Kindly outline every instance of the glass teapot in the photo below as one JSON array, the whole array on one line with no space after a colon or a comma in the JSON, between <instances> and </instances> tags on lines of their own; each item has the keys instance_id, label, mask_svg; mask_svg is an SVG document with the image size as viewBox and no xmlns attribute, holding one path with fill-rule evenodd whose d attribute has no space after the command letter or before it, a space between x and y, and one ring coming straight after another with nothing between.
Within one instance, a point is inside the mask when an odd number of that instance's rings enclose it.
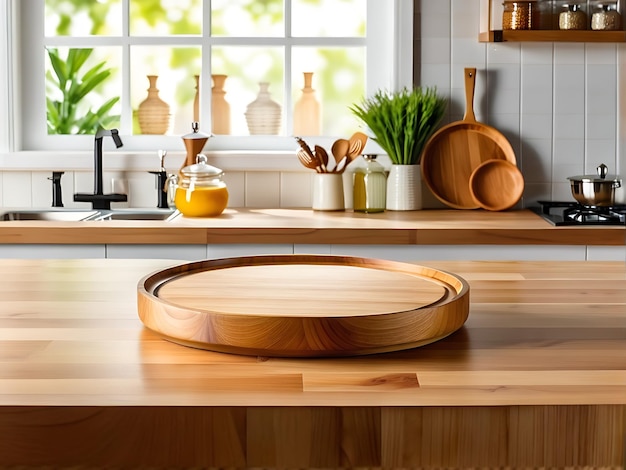
<instances>
[{"instance_id":1,"label":"glass teapot","mask_svg":"<svg viewBox=\"0 0 626 470\"><path fill-rule=\"evenodd\" d=\"M196 163L181 168L180 175L170 175L166 184L169 198L184 216L197 217L211 217L220 215L228 205L228 190L223 179L223 170L207 164L207 157L203 154L197 154Z\"/></svg>"}]
</instances>

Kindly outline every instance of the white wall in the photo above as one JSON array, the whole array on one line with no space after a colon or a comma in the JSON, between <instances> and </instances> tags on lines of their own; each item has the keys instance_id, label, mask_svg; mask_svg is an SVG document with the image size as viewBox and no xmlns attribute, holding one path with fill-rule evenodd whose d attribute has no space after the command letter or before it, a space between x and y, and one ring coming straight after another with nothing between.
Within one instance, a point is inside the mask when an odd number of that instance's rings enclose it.
<instances>
[{"instance_id":1,"label":"white wall","mask_svg":"<svg viewBox=\"0 0 626 470\"><path fill-rule=\"evenodd\" d=\"M608 165L611 173L626 172L626 159L620 153L620 129L618 116L626 112L626 106L620 105L619 77L625 75L626 44L546 43L478 43L480 0L421 0L421 85L436 86L442 91L450 91L451 101L449 121L462 120L465 106L463 83L463 67L478 68L474 106L477 119L496 128L506 135L514 147L519 165L525 177L524 205L529 206L538 199L572 200L567 176L594 173L601 162Z\"/></svg>"}]
</instances>

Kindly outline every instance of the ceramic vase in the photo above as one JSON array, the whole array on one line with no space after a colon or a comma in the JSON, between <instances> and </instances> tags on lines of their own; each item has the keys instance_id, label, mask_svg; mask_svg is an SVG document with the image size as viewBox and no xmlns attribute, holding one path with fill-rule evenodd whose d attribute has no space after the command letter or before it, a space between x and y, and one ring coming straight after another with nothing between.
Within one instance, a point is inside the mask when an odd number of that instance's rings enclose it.
<instances>
[{"instance_id":1,"label":"ceramic vase","mask_svg":"<svg viewBox=\"0 0 626 470\"><path fill-rule=\"evenodd\" d=\"M418 210L422 209L421 187L421 174L419 165L396 165L392 165L387 181L386 209L399 211L408 210Z\"/></svg>"},{"instance_id":2,"label":"ceramic vase","mask_svg":"<svg viewBox=\"0 0 626 470\"><path fill-rule=\"evenodd\" d=\"M212 116L212 134L229 135L231 131L230 126L231 117L230 112L230 105L225 97L226 93L224 88L227 75L216 74L212 76L213 83L212 92L212 106L211 110Z\"/></svg>"},{"instance_id":3,"label":"ceramic vase","mask_svg":"<svg viewBox=\"0 0 626 470\"><path fill-rule=\"evenodd\" d=\"M194 75L195 85L195 92L193 104L193 122L198 122L200 121L199 108L200 98L199 93L200 95L199 84L199 75Z\"/></svg>"},{"instance_id":4,"label":"ceramic vase","mask_svg":"<svg viewBox=\"0 0 626 470\"><path fill-rule=\"evenodd\" d=\"M245 115L249 131L251 135L278 135L281 123L281 106L277 102L273 100L269 91L269 83L262 81L259 85L260 89L257 98L247 106Z\"/></svg>"},{"instance_id":5,"label":"ceramic vase","mask_svg":"<svg viewBox=\"0 0 626 470\"><path fill-rule=\"evenodd\" d=\"M147 98L141 102L138 108L138 118L140 130L142 134L165 134L169 128L170 122L170 106L159 97L159 91L157 87L158 75L148 75L149 85Z\"/></svg>"},{"instance_id":6,"label":"ceramic vase","mask_svg":"<svg viewBox=\"0 0 626 470\"><path fill-rule=\"evenodd\" d=\"M300 97L294 106L294 118L293 131L294 135L301 135L312 136L321 134L321 123L320 104L316 97L315 90L312 88L313 72L304 72L304 86Z\"/></svg>"}]
</instances>

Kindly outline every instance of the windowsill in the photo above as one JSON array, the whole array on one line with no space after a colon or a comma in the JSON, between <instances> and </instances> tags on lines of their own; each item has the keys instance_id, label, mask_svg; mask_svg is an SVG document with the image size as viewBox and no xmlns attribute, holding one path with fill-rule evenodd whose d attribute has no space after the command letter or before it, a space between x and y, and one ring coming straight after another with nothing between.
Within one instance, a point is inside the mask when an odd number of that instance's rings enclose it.
<instances>
[{"instance_id":1,"label":"windowsill","mask_svg":"<svg viewBox=\"0 0 626 470\"><path fill-rule=\"evenodd\" d=\"M93 152L87 151L22 151L10 153L0 154L0 171L93 171ZM209 158L209 163L225 171L297 171L304 170L293 151L210 151L204 152ZM139 152L105 151L103 157L103 169L113 171L146 171L159 170L159 159L156 152ZM167 152L165 160L165 167L169 170L177 170L182 166L186 153L183 151Z\"/></svg>"}]
</instances>

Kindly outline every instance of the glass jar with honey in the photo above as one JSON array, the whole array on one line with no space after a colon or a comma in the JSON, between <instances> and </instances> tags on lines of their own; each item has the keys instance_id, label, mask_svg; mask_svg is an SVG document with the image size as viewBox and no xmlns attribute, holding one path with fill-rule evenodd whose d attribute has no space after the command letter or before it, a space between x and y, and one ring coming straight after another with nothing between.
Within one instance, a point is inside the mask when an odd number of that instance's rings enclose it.
<instances>
[{"instance_id":1,"label":"glass jar with honey","mask_svg":"<svg viewBox=\"0 0 626 470\"><path fill-rule=\"evenodd\" d=\"M196 163L182 168L180 172L180 177L175 175L170 176L167 184L170 191L174 188L174 205L184 216L197 217L211 217L220 215L228 205L228 190L223 179L223 171L217 168L207 164L207 157L203 154L197 154Z\"/></svg>"}]
</instances>

